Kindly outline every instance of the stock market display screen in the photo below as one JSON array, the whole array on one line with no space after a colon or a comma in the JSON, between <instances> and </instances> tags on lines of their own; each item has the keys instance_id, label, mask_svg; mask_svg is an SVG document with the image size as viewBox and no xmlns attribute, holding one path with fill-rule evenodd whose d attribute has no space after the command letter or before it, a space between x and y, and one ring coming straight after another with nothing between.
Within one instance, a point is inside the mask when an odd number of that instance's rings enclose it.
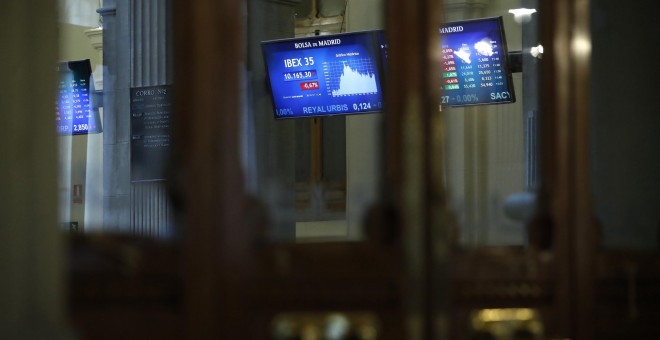
<instances>
[{"instance_id":1,"label":"stock market display screen","mask_svg":"<svg viewBox=\"0 0 660 340\"><path fill-rule=\"evenodd\" d=\"M509 67L507 46L501 17L479 19L442 24L439 30L442 51L441 74L441 105L452 106L478 105L515 102L515 95Z\"/></svg>"},{"instance_id":2,"label":"stock market display screen","mask_svg":"<svg viewBox=\"0 0 660 340\"><path fill-rule=\"evenodd\" d=\"M344 114L352 114L382 111L383 102L382 95L379 35L375 31L351 33L262 42L262 47L276 118L290 118Z\"/></svg>"},{"instance_id":3,"label":"stock market display screen","mask_svg":"<svg viewBox=\"0 0 660 340\"><path fill-rule=\"evenodd\" d=\"M98 133L102 132L100 118L97 112L92 108L90 92L91 74L91 62L87 59L85 60L61 62L57 65L59 81L58 93L56 103L56 129L58 134L63 135L73 135L93 133Z\"/></svg>"}]
</instances>

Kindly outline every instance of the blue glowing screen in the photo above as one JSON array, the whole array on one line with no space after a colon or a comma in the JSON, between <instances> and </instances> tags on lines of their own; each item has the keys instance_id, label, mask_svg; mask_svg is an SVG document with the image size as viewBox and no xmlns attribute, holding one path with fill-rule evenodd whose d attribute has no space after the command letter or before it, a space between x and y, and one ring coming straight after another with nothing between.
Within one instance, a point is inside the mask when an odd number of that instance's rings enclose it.
<instances>
[{"instance_id":1,"label":"blue glowing screen","mask_svg":"<svg viewBox=\"0 0 660 340\"><path fill-rule=\"evenodd\" d=\"M98 133L102 132L100 118L98 112L92 108L91 101L90 84L92 81L90 60L85 60L62 62L58 64L59 85L56 106L56 129L58 134L63 135L72 135L94 133Z\"/></svg>"},{"instance_id":2,"label":"blue glowing screen","mask_svg":"<svg viewBox=\"0 0 660 340\"><path fill-rule=\"evenodd\" d=\"M439 31L442 51L441 76L441 105L458 106L515 102L515 95L508 63L508 51L501 17L490 18L448 23L442 25Z\"/></svg>"},{"instance_id":3,"label":"blue glowing screen","mask_svg":"<svg viewBox=\"0 0 660 340\"><path fill-rule=\"evenodd\" d=\"M383 106L381 76L380 49L376 32L360 32L353 33L263 42L262 48L272 95L276 118L287 118L360 113L382 111Z\"/></svg>"}]
</instances>

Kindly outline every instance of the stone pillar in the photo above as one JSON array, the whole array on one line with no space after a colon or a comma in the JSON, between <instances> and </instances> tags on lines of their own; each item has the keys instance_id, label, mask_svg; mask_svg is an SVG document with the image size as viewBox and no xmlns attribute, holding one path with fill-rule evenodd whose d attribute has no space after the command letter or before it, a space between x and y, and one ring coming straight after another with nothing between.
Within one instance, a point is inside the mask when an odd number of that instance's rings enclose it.
<instances>
[{"instance_id":1,"label":"stone pillar","mask_svg":"<svg viewBox=\"0 0 660 340\"><path fill-rule=\"evenodd\" d=\"M103 15L104 33L104 168L104 229L144 236L162 237L172 234L172 220L170 204L164 182L131 183L130 144L130 88L172 84L171 21L170 23L171 2L159 0L142 0L126 1L106 0L104 6L99 12Z\"/></svg>"},{"instance_id":2,"label":"stone pillar","mask_svg":"<svg viewBox=\"0 0 660 340\"><path fill-rule=\"evenodd\" d=\"M103 157L104 171L103 230L108 231L116 231L129 226L130 218L130 203L129 199L130 187L130 155L129 136L130 132L129 117L129 78L128 69L130 52L129 39L130 25L128 15L118 15L118 13L127 13L129 4L125 1L105 0L103 6L98 11L102 18L104 27L103 44L104 76L104 95L103 101L104 115L103 119L104 137L104 153Z\"/></svg>"},{"instance_id":3,"label":"stone pillar","mask_svg":"<svg viewBox=\"0 0 660 340\"><path fill-rule=\"evenodd\" d=\"M535 14L530 21L522 23L522 35L523 81L524 90L522 96L524 117L525 141L525 189L529 192L535 191L540 187L539 178L539 149L538 144L540 140L539 135L538 123L539 105L539 60L532 56L529 52L530 48L536 46L540 43L539 30L539 17ZM522 0L522 6L526 8L538 8L538 0Z\"/></svg>"},{"instance_id":4,"label":"stone pillar","mask_svg":"<svg viewBox=\"0 0 660 340\"><path fill-rule=\"evenodd\" d=\"M86 164L84 191L84 232L102 230L103 224L103 134L99 135L87 135ZM103 84L103 30L101 26L84 31L91 45L98 54L98 64L91 63L93 83L90 88L92 99L92 110L98 110L102 122L103 116L102 98Z\"/></svg>"},{"instance_id":5,"label":"stone pillar","mask_svg":"<svg viewBox=\"0 0 660 340\"><path fill-rule=\"evenodd\" d=\"M346 117L346 143L347 187L346 218L348 226L348 239L362 239L365 214L368 208L379 201L382 170L382 157L384 145L382 137L383 131L383 112L374 114L352 115ZM384 8L382 0L363 0L361 1L349 1L345 19L346 31L355 31L384 29Z\"/></svg>"},{"instance_id":6,"label":"stone pillar","mask_svg":"<svg viewBox=\"0 0 660 340\"><path fill-rule=\"evenodd\" d=\"M90 41L91 46L98 52L99 62L97 65L92 65L94 82L94 89L97 91L103 91L103 74L102 70L103 60L103 27L96 27L85 31L85 35L87 36Z\"/></svg>"},{"instance_id":7,"label":"stone pillar","mask_svg":"<svg viewBox=\"0 0 660 340\"><path fill-rule=\"evenodd\" d=\"M271 222L268 237L278 240L294 240L296 215L295 204L295 132L293 120L275 120L272 105L272 101L267 89L265 67L260 45L261 41L285 38L293 38L295 33L295 7L301 0L248 0L248 26L247 67L248 73L247 114L244 120L245 140L246 145L244 150L247 154L244 158L248 192L258 197L265 202Z\"/></svg>"},{"instance_id":8,"label":"stone pillar","mask_svg":"<svg viewBox=\"0 0 660 340\"><path fill-rule=\"evenodd\" d=\"M0 214L2 221L0 234L0 339L71 339L65 328L64 281L64 236L57 224L57 144L54 120L54 106L57 80L55 69L57 58L57 8L52 0L3 0L0 4L0 45L0 72L3 78L0 86L0 153L3 157L3 164L0 168Z\"/></svg>"}]
</instances>

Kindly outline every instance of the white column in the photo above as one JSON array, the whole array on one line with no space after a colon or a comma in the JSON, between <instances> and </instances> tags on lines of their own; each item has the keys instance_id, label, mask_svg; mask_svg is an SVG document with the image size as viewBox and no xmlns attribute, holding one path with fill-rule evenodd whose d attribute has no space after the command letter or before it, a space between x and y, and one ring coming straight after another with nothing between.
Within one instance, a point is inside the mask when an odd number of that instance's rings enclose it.
<instances>
[{"instance_id":1,"label":"white column","mask_svg":"<svg viewBox=\"0 0 660 340\"><path fill-rule=\"evenodd\" d=\"M85 232L96 231L101 231L103 226L103 134L92 134L87 136L86 165L86 172L84 188L84 221L85 223L84 228ZM102 100L103 82L103 27L98 27L84 31L91 45L98 54L99 64L92 65L93 73L92 75L94 88L96 96L93 97L95 108L103 104L96 102ZM101 123L103 120L103 107L98 107Z\"/></svg>"}]
</instances>

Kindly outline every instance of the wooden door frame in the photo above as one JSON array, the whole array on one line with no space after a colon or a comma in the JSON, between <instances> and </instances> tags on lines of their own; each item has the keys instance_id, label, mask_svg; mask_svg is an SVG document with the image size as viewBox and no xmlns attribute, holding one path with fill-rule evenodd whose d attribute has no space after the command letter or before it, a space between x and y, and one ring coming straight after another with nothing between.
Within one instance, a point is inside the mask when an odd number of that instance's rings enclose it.
<instances>
[{"instance_id":1,"label":"wooden door frame","mask_svg":"<svg viewBox=\"0 0 660 340\"><path fill-rule=\"evenodd\" d=\"M175 104L173 144L173 164L177 164L175 182L184 197L185 220L180 223L184 228L184 288L186 324L186 338L194 339L215 338L240 339L247 326L249 315L244 303L246 293L242 289L251 265L252 255L249 250L252 239L251 231L244 227L244 196L239 143L241 100L240 86L242 77L240 72L245 52L244 31L244 9L241 1L225 0L201 0L197 1L173 1L174 10L175 78Z\"/></svg>"},{"instance_id":2,"label":"wooden door frame","mask_svg":"<svg viewBox=\"0 0 660 340\"><path fill-rule=\"evenodd\" d=\"M591 339L593 332L593 285L597 240L591 200L591 191L589 177L589 89L590 45L589 0L542 1L540 13L543 17L541 39L547 52L544 58L541 77L541 170L542 186L540 192L540 210L549 215L551 232L554 236L552 251L556 264L555 316L559 316L550 327L555 333L550 336L566 336L581 339Z\"/></svg>"},{"instance_id":3,"label":"wooden door frame","mask_svg":"<svg viewBox=\"0 0 660 340\"><path fill-rule=\"evenodd\" d=\"M187 67L176 69L177 111L190 113L175 122L181 147L178 155L184 164L183 181L188 201L202 203L188 206L186 255L189 268L188 310L196 316L190 323L191 334L218 334L220 328L236 330L245 323L244 296L222 292L239 292L242 280L247 279L255 255L249 250L250 234L242 228L242 196L242 176L238 165L239 67L242 57L241 2L204 0L193 3L174 1L180 27L175 31L176 63ZM389 40L388 109L386 116L386 159L384 200L395 207L402 217L401 242L403 261L414 266L406 272L404 299L409 301L407 314L422 315L421 326L415 332L425 338L447 338L437 325L442 324L448 307L448 252L438 256L435 250L439 244L448 245L449 236L444 189L438 175L443 166L435 155L442 150L442 144L433 137L441 126L441 113L437 113L437 95L433 91L433 47L434 32L442 17L442 1L387 1L387 27ZM542 2L542 40L547 50L542 69L542 170L541 211L548 214L554 239L552 253L557 264L554 312L561 316L551 328L554 335L587 339L592 332L592 285L595 242L588 176L588 108L589 52L586 44L589 40L589 0ZM218 103L223 103L223 114L219 114ZM244 275L226 275L233 270ZM224 288L218 292L211 289L219 285ZM225 320L222 326L212 320Z\"/></svg>"},{"instance_id":4,"label":"wooden door frame","mask_svg":"<svg viewBox=\"0 0 660 340\"><path fill-rule=\"evenodd\" d=\"M246 221L246 204L240 154L241 72L245 48L243 2L232 0L174 1L175 103L171 184L175 194L181 194L183 239L182 259L184 332L187 338L241 338L254 325L250 318L257 308L267 309L261 321L282 309L365 308L380 311L385 321L386 338L449 339L452 286L451 222L442 175L443 123L434 84L436 32L442 18L443 1L386 1L389 52L385 130L385 163L382 201L374 211L365 242L330 244L256 246L256 229ZM593 287L596 244L588 175L589 32L589 0L543 1L539 12L543 16L541 40L546 50L542 67L541 94L542 186L540 196L543 234L554 235L549 254L554 260L551 314L558 317L549 321L549 336L590 339L593 333ZM341 295L328 280L337 284L348 283L349 292ZM534 252L507 253L504 262L518 255L528 259ZM318 287L318 291L296 290L307 285ZM318 262L333 270L319 272ZM367 259L371 266L353 258ZM178 253L167 258L176 261Z\"/></svg>"}]
</instances>

